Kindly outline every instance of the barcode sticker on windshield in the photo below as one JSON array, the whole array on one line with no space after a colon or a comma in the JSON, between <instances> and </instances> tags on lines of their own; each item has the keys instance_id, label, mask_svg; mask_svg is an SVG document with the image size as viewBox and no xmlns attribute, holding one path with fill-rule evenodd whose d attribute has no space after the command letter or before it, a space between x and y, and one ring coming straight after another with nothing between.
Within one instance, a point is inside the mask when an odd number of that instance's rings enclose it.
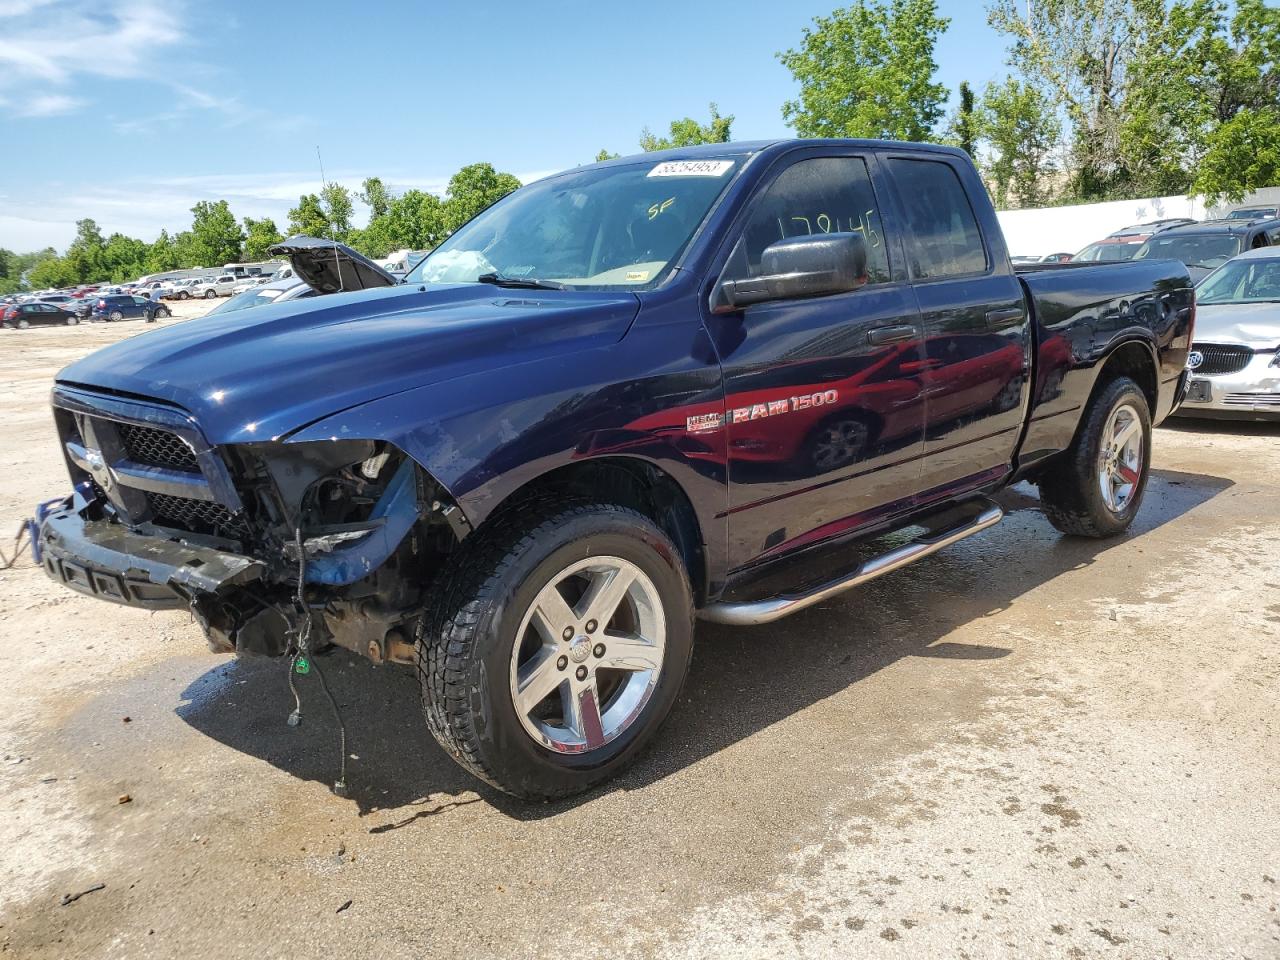
<instances>
[{"instance_id":1,"label":"barcode sticker on windshield","mask_svg":"<svg viewBox=\"0 0 1280 960\"><path fill-rule=\"evenodd\" d=\"M733 167L733 161L727 160L707 160L705 161L672 161L662 162L649 171L647 177L703 176L721 177Z\"/></svg>"}]
</instances>

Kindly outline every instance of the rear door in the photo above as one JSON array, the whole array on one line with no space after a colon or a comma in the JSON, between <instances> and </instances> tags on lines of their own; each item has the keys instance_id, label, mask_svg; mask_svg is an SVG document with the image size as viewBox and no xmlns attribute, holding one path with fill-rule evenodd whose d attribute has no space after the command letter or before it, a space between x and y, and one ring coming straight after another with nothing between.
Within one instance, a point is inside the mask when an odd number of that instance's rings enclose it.
<instances>
[{"instance_id":1,"label":"rear door","mask_svg":"<svg viewBox=\"0 0 1280 960\"><path fill-rule=\"evenodd\" d=\"M1030 387L1031 333L1023 290L1009 262L1002 235L989 203L973 204L969 196L986 194L970 164L946 154L927 155L888 155L885 164L902 211L904 249L922 321L926 431L923 485L926 490L954 490L986 485L1009 471L1021 431Z\"/></svg>"},{"instance_id":2,"label":"rear door","mask_svg":"<svg viewBox=\"0 0 1280 960\"><path fill-rule=\"evenodd\" d=\"M764 247L781 239L812 234L862 232L868 248L868 283L856 291L832 296L761 303L733 314L717 314L708 323L724 372L730 491L730 567L736 567L853 530L884 515L918 488L923 450L924 411L920 378L920 318L895 245L890 220L880 202L874 153L850 148L825 148L789 156L766 178L733 229L722 280L758 276Z\"/></svg>"}]
</instances>

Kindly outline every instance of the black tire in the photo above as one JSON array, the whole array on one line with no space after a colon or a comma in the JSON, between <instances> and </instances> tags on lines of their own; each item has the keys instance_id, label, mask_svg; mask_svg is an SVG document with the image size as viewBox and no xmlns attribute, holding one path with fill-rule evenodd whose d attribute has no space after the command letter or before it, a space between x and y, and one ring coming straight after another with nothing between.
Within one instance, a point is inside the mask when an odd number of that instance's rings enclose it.
<instances>
[{"instance_id":1,"label":"black tire","mask_svg":"<svg viewBox=\"0 0 1280 960\"><path fill-rule=\"evenodd\" d=\"M1132 379L1120 377L1103 387L1088 406L1071 447L1055 462L1048 465L1040 480L1040 495L1044 511L1053 526L1065 534L1096 538L1112 537L1123 532L1130 526L1140 507L1150 471L1152 430L1149 408L1145 395ZM1137 412L1142 438L1142 458L1133 492L1121 510L1113 510L1105 501L1099 480L1100 460L1107 427L1114 411L1127 404Z\"/></svg>"},{"instance_id":2,"label":"black tire","mask_svg":"<svg viewBox=\"0 0 1280 960\"><path fill-rule=\"evenodd\" d=\"M190 299L190 293L184 290L178 294L178 299L182 300L186 300Z\"/></svg>"},{"instance_id":3,"label":"black tire","mask_svg":"<svg viewBox=\"0 0 1280 960\"><path fill-rule=\"evenodd\" d=\"M688 578L677 549L654 523L636 511L609 504L567 503L542 503L495 522L466 541L433 591L435 601L423 615L417 638L418 666L427 725L441 746L465 769L502 791L527 799L552 799L576 794L612 777L630 762L671 711L685 678L692 650L693 604ZM513 654L521 624L539 592L569 565L595 556L623 558L641 569L655 588L666 620L665 650L656 685L639 714L611 741L578 754L550 750L527 732L514 705L509 682Z\"/></svg>"},{"instance_id":4,"label":"black tire","mask_svg":"<svg viewBox=\"0 0 1280 960\"><path fill-rule=\"evenodd\" d=\"M157 319L164 319L170 317L171 313L167 308L161 307L154 311L152 318L153 321Z\"/></svg>"},{"instance_id":5,"label":"black tire","mask_svg":"<svg viewBox=\"0 0 1280 960\"><path fill-rule=\"evenodd\" d=\"M66 318L65 323L66 325L71 326L77 325L79 322L78 316L73 315Z\"/></svg>"},{"instance_id":6,"label":"black tire","mask_svg":"<svg viewBox=\"0 0 1280 960\"><path fill-rule=\"evenodd\" d=\"M117 322L123 319L123 315L121 311L112 311L108 317L109 321L113 322Z\"/></svg>"},{"instance_id":7,"label":"black tire","mask_svg":"<svg viewBox=\"0 0 1280 960\"><path fill-rule=\"evenodd\" d=\"M24 319L19 319L16 324L17 328L25 330L29 328L30 324L28 320Z\"/></svg>"},{"instance_id":8,"label":"black tire","mask_svg":"<svg viewBox=\"0 0 1280 960\"><path fill-rule=\"evenodd\" d=\"M217 296L216 291L212 289L210 289L205 292L204 297L206 299L212 299Z\"/></svg>"}]
</instances>

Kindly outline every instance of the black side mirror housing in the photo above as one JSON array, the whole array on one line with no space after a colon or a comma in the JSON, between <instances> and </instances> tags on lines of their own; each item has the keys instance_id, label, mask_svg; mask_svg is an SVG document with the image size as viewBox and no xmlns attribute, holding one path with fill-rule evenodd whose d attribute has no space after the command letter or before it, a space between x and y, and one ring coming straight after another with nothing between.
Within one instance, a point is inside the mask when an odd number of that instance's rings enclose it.
<instances>
[{"instance_id":1,"label":"black side mirror housing","mask_svg":"<svg viewBox=\"0 0 1280 960\"><path fill-rule=\"evenodd\" d=\"M867 252L862 233L830 233L794 237L777 241L765 248L762 255L760 276L722 281L713 296L713 311L720 312L738 310L753 304L770 301L819 297L857 290L867 282Z\"/></svg>"}]
</instances>

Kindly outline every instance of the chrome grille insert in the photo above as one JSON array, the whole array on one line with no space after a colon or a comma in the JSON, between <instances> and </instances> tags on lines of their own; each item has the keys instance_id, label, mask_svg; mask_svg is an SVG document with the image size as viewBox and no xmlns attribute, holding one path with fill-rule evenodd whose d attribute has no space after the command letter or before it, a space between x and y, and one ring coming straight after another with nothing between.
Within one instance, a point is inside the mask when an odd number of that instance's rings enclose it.
<instances>
[{"instance_id":1,"label":"chrome grille insert","mask_svg":"<svg viewBox=\"0 0 1280 960\"><path fill-rule=\"evenodd\" d=\"M1193 349L1202 355L1204 361L1192 372L1198 376L1211 376L1235 373L1244 369L1251 361L1255 352L1247 346L1208 344L1195 344Z\"/></svg>"}]
</instances>

